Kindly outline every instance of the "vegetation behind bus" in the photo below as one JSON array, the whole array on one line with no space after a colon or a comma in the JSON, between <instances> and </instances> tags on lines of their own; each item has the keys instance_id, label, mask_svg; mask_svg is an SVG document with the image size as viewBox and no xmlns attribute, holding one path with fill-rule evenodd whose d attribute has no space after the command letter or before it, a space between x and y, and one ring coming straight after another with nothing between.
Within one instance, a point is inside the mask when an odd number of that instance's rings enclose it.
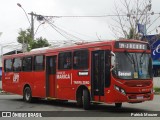
<instances>
[{"instance_id":1,"label":"vegetation behind bus","mask_svg":"<svg viewBox=\"0 0 160 120\"><path fill-rule=\"evenodd\" d=\"M156 94L160 94L160 87L154 87L154 90Z\"/></svg>"},{"instance_id":2,"label":"vegetation behind bus","mask_svg":"<svg viewBox=\"0 0 160 120\"><path fill-rule=\"evenodd\" d=\"M18 34L20 35L17 37L17 41L22 44L22 47L25 43L27 46L27 51L30 51L31 49L45 47L50 46L50 45L47 39L45 38L40 37L35 39L36 40L33 40L31 34L31 30L29 29L23 30L21 28Z\"/></svg>"}]
</instances>

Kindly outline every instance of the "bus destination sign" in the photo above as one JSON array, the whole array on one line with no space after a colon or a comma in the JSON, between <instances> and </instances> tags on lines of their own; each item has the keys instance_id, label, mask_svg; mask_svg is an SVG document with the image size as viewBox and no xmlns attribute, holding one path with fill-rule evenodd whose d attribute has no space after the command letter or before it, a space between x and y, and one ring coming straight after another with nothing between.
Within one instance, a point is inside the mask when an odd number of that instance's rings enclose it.
<instances>
[{"instance_id":1,"label":"bus destination sign","mask_svg":"<svg viewBox=\"0 0 160 120\"><path fill-rule=\"evenodd\" d=\"M140 43L136 43L122 42L118 42L118 45L115 46L118 48L131 49L138 49L143 50L147 50L147 44Z\"/></svg>"}]
</instances>

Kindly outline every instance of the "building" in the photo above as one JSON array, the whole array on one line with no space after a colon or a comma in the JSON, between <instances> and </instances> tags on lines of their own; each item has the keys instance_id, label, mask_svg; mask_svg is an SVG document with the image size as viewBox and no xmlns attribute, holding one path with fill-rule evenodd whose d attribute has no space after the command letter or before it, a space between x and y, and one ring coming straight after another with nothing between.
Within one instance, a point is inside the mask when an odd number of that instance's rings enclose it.
<instances>
[{"instance_id":1,"label":"building","mask_svg":"<svg viewBox=\"0 0 160 120\"><path fill-rule=\"evenodd\" d=\"M157 35L148 35L142 38L144 39L141 40L146 41L148 41L149 45L150 43L151 50L151 54L153 62L153 73L154 77L160 77L160 35L159 34Z\"/></svg>"}]
</instances>

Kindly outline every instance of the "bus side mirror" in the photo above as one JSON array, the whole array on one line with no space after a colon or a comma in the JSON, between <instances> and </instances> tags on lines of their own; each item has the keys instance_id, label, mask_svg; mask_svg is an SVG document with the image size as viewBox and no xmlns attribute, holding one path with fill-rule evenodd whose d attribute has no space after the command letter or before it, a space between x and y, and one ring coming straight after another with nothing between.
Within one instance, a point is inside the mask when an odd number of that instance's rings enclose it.
<instances>
[{"instance_id":1,"label":"bus side mirror","mask_svg":"<svg viewBox=\"0 0 160 120\"><path fill-rule=\"evenodd\" d=\"M115 67L115 60L116 56L115 53L111 51L110 55L111 53L111 67L110 71L112 71Z\"/></svg>"}]
</instances>

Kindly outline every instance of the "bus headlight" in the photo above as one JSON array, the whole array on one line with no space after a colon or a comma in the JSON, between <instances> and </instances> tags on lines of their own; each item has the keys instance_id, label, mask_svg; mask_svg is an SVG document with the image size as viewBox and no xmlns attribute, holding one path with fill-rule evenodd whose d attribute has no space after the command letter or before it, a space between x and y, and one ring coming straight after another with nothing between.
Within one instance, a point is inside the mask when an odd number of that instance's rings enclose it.
<instances>
[{"instance_id":1,"label":"bus headlight","mask_svg":"<svg viewBox=\"0 0 160 120\"><path fill-rule=\"evenodd\" d=\"M120 90L122 94L126 95L125 90L121 88Z\"/></svg>"},{"instance_id":2,"label":"bus headlight","mask_svg":"<svg viewBox=\"0 0 160 120\"><path fill-rule=\"evenodd\" d=\"M123 95L127 95L126 94L125 90L115 85L114 87L115 89L116 90L123 94Z\"/></svg>"},{"instance_id":3,"label":"bus headlight","mask_svg":"<svg viewBox=\"0 0 160 120\"><path fill-rule=\"evenodd\" d=\"M120 88L119 87L115 85L114 88L118 91L120 91Z\"/></svg>"}]
</instances>

